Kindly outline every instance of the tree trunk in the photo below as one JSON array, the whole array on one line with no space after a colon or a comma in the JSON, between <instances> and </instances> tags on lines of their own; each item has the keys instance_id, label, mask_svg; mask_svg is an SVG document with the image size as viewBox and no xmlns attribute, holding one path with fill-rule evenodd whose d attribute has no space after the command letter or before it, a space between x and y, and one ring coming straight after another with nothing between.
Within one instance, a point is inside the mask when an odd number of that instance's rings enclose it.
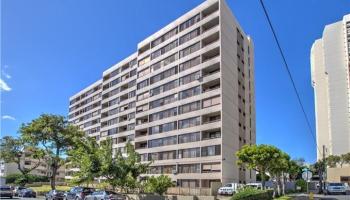
<instances>
[{"instance_id":1,"label":"tree trunk","mask_svg":"<svg viewBox=\"0 0 350 200\"><path fill-rule=\"evenodd\" d=\"M55 177L56 179L57 167L54 166L52 169L52 174L50 178L50 181L51 189L54 190L56 189L56 184L55 181L56 181Z\"/></svg>"},{"instance_id":2,"label":"tree trunk","mask_svg":"<svg viewBox=\"0 0 350 200\"><path fill-rule=\"evenodd\" d=\"M265 190L265 170L260 170L261 175L262 189Z\"/></svg>"}]
</instances>

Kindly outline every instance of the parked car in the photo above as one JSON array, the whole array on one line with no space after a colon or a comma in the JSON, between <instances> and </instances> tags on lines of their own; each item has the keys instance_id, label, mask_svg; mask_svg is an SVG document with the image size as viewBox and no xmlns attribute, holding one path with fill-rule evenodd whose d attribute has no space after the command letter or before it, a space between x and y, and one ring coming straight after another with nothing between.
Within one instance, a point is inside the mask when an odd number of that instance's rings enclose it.
<instances>
[{"instance_id":1,"label":"parked car","mask_svg":"<svg viewBox=\"0 0 350 200\"><path fill-rule=\"evenodd\" d=\"M117 193L112 191L100 190L101 191L96 191L91 194L86 196L85 199L86 200L126 200L126 196Z\"/></svg>"},{"instance_id":2,"label":"parked car","mask_svg":"<svg viewBox=\"0 0 350 200\"><path fill-rule=\"evenodd\" d=\"M64 200L65 198L65 192L63 191L56 190L52 190L50 191L45 195L45 199L48 200Z\"/></svg>"},{"instance_id":3,"label":"parked car","mask_svg":"<svg viewBox=\"0 0 350 200\"><path fill-rule=\"evenodd\" d=\"M28 189L23 189L19 191L18 197L31 197L36 198L36 192L34 190L27 188Z\"/></svg>"},{"instance_id":4,"label":"parked car","mask_svg":"<svg viewBox=\"0 0 350 200\"><path fill-rule=\"evenodd\" d=\"M0 186L0 197L8 197L12 199L13 197L13 192L10 186Z\"/></svg>"},{"instance_id":5,"label":"parked car","mask_svg":"<svg viewBox=\"0 0 350 200\"><path fill-rule=\"evenodd\" d=\"M239 188L242 188L243 185L238 183L229 183L223 186L218 189L218 194L221 195L232 195L236 193Z\"/></svg>"},{"instance_id":6,"label":"parked car","mask_svg":"<svg viewBox=\"0 0 350 200\"><path fill-rule=\"evenodd\" d=\"M95 190L94 188L84 187L74 187L68 192L67 192L65 200L84 200L84 198L88 195L92 194Z\"/></svg>"},{"instance_id":7,"label":"parked car","mask_svg":"<svg viewBox=\"0 0 350 200\"><path fill-rule=\"evenodd\" d=\"M258 189L262 189L262 183L249 183L244 186L246 187L250 187Z\"/></svg>"},{"instance_id":8,"label":"parked car","mask_svg":"<svg viewBox=\"0 0 350 200\"><path fill-rule=\"evenodd\" d=\"M324 191L325 195L330 194L340 194L338 193L346 195L346 193L347 187L345 183L326 183L326 190Z\"/></svg>"},{"instance_id":9,"label":"parked car","mask_svg":"<svg viewBox=\"0 0 350 200\"><path fill-rule=\"evenodd\" d=\"M18 196L18 195L20 191L20 190L27 189L25 187L21 186L16 186L13 191L13 196Z\"/></svg>"}]
</instances>

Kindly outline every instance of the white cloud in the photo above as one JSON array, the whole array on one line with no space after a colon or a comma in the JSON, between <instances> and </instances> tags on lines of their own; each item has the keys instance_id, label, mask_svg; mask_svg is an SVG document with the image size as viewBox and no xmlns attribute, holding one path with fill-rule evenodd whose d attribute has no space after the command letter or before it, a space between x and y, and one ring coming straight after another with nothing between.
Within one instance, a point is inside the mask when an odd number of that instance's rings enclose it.
<instances>
[{"instance_id":1,"label":"white cloud","mask_svg":"<svg viewBox=\"0 0 350 200\"><path fill-rule=\"evenodd\" d=\"M5 76L7 79L11 79L11 75L3 71L2 73L4 77Z\"/></svg>"},{"instance_id":2,"label":"white cloud","mask_svg":"<svg viewBox=\"0 0 350 200\"><path fill-rule=\"evenodd\" d=\"M4 115L3 114L2 119L13 120L17 120L13 117L8 115Z\"/></svg>"},{"instance_id":3,"label":"white cloud","mask_svg":"<svg viewBox=\"0 0 350 200\"><path fill-rule=\"evenodd\" d=\"M12 90L4 80L0 78L0 90L7 91L11 91Z\"/></svg>"}]
</instances>

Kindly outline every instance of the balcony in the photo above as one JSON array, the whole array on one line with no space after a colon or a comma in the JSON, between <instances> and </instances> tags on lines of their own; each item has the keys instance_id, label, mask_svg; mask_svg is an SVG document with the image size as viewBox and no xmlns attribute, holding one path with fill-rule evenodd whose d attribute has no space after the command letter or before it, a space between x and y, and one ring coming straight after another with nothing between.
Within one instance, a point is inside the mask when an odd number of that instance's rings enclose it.
<instances>
[{"instance_id":1,"label":"balcony","mask_svg":"<svg viewBox=\"0 0 350 200\"><path fill-rule=\"evenodd\" d=\"M219 33L220 32L217 32L207 37L202 40L202 48L203 48L218 41L219 41L220 38Z\"/></svg>"},{"instance_id":2,"label":"balcony","mask_svg":"<svg viewBox=\"0 0 350 200\"><path fill-rule=\"evenodd\" d=\"M135 149L143 149L147 148L147 141L144 141L140 142L135 142Z\"/></svg>"},{"instance_id":3,"label":"balcony","mask_svg":"<svg viewBox=\"0 0 350 200\"><path fill-rule=\"evenodd\" d=\"M217 79L213 80L209 82L202 84L202 93L204 93L220 88L220 79Z\"/></svg>"},{"instance_id":4,"label":"balcony","mask_svg":"<svg viewBox=\"0 0 350 200\"><path fill-rule=\"evenodd\" d=\"M136 125L142 125L143 124L148 123L149 119L148 121L148 116L147 115L136 119Z\"/></svg>"},{"instance_id":5,"label":"balcony","mask_svg":"<svg viewBox=\"0 0 350 200\"><path fill-rule=\"evenodd\" d=\"M207 52L202 55L202 63L203 63L212 59L220 55L220 48L218 47L216 48L211 50Z\"/></svg>"},{"instance_id":6,"label":"balcony","mask_svg":"<svg viewBox=\"0 0 350 200\"><path fill-rule=\"evenodd\" d=\"M202 14L202 19L203 19L215 12L219 10L219 3L217 2L207 8L203 10L201 14Z\"/></svg>"},{"instance_id":7,"label":"balcony","mask_svg":"<svg viewBox=\"0 0 350 200\"><path fill-rule=\"evenodd\" d=\"M219 17L217 17L213 19L202 25L202 33L203 33L219 25Z\"/></svg>"},{"instance_id":8,"label":"balcony","mask_svg":"<svg viewBox=\"0 0 350 200\"><path fill-rule=\"evenodd\" d=\"M202 140L207 140L219 138L221 137L221 129L219 128L217 129L215 129L202 131Z\"/></svg>"},{"instance_id":9,"label":"balcony","mask_svg":"<svg viewBox=\"0 0 350 200\"><path fill-rule=\"evenodd\" d=\"M210 75L220 72L220 63L216 63L214 64L209 66L203 69L202 70L202 77L210 76Z\"/></svg>"},{"instance_id":10,"label":"balcony","mask_svg":"<svg viewBox=\"0 0 350 200\"><path fill-rule=\"evenodd\" d=\"M135 133L135 137L142 137L148 135L148 129L146 128L141 130L136 130Z\"/></svg>"},{"instance_id":11,"label":"balcony","mask_svg":"<svg viewBox=\"0 0 350 200\"><path fill-rule=\"evenodd\" d=\"M205 124L217 122L221 120L221 112L214 112L216 113L212 113L205 115L202 116L202 124Z\"/></svg>"}]
</instances>

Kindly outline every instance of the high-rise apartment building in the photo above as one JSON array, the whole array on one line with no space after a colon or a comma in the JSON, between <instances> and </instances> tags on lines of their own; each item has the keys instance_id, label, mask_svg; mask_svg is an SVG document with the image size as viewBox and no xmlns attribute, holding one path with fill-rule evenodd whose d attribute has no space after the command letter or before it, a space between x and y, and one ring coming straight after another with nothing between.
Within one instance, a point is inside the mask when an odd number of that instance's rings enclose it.
<instances>
[{"instance_id":1,"label":"high-rise apartment building","mask_svg":"<svg viewBox=\"0 0 350 200\"><path fill-rule=\"evenodd\" d=\"M132 141L137 151L141 154L142 162L154 161L149 172L150 175L167 174L180 186L187 187L209 187L212 182L250 182L255 181L255 172L235 164L236 162L235 152L246 144L255 144L256 139L255 116L254 49L251 39L247 37L223 0L208 0L198 6L139 43L136 52L112 67L103 72L101 79L70 98L69 117L70 121L78 126L90 136L100 140L109 137L113 138L114 148L123 151L127 140Z\"/></svg>"},{"instance_id":2,"label":"high-rise apartment building","mask_svg":"<svg viewBox=\"0 0 350 200\"><path fill-rule=\"evenodd\" d=\"M322 150L323 145L325 146L327 155L340 155L350 152L350 77L350 15L345 15L342 20L326 26L323 32L322 38L315 41L312 47L311 52L312 83L314 88L315 98L316 123L317 141L318 147ZM318 160L322 158L322 154L318 151L317 156Z\"/></svg>"}]
</instances>

